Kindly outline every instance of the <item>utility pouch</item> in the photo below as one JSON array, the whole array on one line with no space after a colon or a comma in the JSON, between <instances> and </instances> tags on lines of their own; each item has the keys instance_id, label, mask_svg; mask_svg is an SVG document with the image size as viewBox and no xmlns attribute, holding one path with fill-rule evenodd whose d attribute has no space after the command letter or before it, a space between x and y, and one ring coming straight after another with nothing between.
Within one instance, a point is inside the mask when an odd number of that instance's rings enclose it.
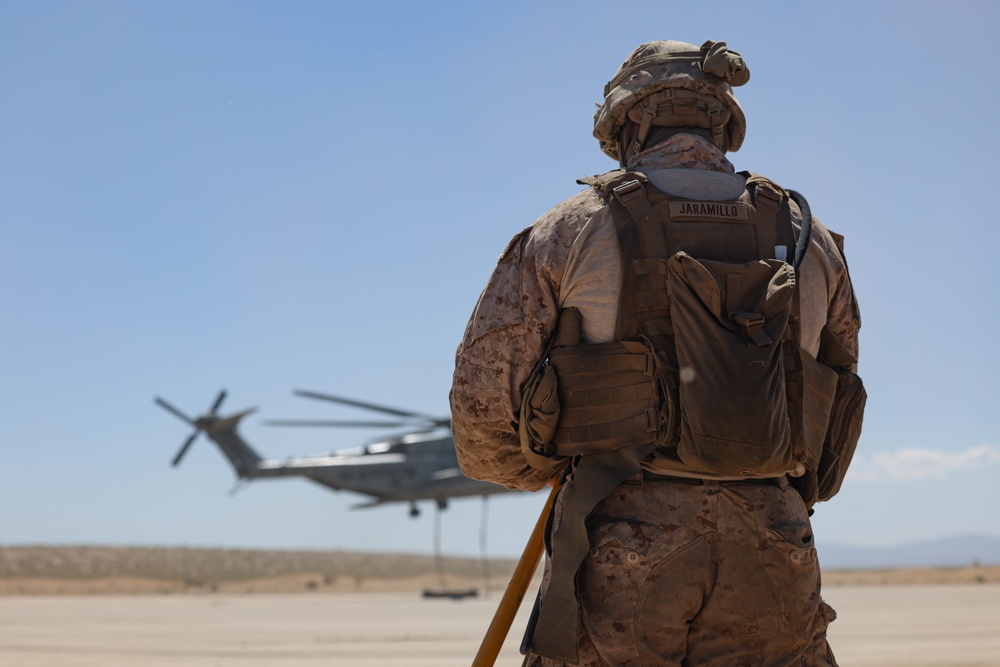
<instances>
[{"instance_id":1,"label":"utility pouch","mask_svg":"<svg viewBox=\"0 0 1000 667\"><path fill-rule=\"evenodd\" d=\"M653 352L643 343L635 340L552 349L548 364L557 376L560 415L552 441L557 456L574 456L619 449L623 447L650 444L655 440L659 422L659 396Z\"/></svg>"},{"instance_id":2,"label":"utility pouch","mask_svg":"<svg viewBox=\"0 0 1000 667\"><path fill-rule=\"evenodd\" d=\"M838 385L838 372L828 366L815 360L808 352L800 351L803 370L803 422L802 429L803 447L806 457L804 464L809 470L818 470L829 428Z\"/></svg>"},{"instance_id":3,"label":"utility pouch","mask_svg":"<svg viewBox=\"0 0 1000 667\"><path fill-rule=\"evenodd\" d=\"M677 359L678 390L681 413L677 455L686 466L720 475L782 475L792 466L793 446L787 403L782 345L791 310L795 286L795 272L792 266L779 260L759 260L743 264L698 260L681 251L667 261L667 280Z\"/></svg>"},{"instance_id":4,"label":"utility pouch","mask_svg":"<svg viewBox=\"0 0 1000 667\"><path fill-rule=\"evenodd\" d=\"M837 375L836 395L832 405L830 423L818 468L818 500L823 501L829 500L839 491L854 454L862 429L863 416L867 395L860 377L850 371L836 371Z\"/></svg>"},{"instance_id":5,"label":"utility pouch","mask_svg":"<svg viewBox=\"0 0 1000 667\"><path fill-rule=\"evenodd\" d=\"M554 470L562 459L555 457L555 448L552 442L561 413L561 409L557 387L558 379L554 370L549 364L549 354L555 349L570 346L578 346L581 340L582 317L576 308L568 308L561 311L553 334L542 354L522 388L522 399L518 429L522 452L530 466L540 470Z\"/></svg>"},{"instance_id":6,"label":"utility pouch","mask_svg":"<svg viewBox=\"0 0 1000 667\"><path fill-rule=\"evenodd\" d=\"M549 459L554 453L554 448L551 443L560 414L560 405L557 390L557 379L553 370L546 364L541 367L526 386L522 408L520 428L522 439L522 450L527 446L530 452L547 460L534 463L529 456L529 462L534 467L544 469L551 467L555 463Z\"/></svg>"},{"instance_id":7,"label":"utility pouch","mask_svg":"<svg viewBox=\"0 0 1000 667\"><path fill-rule=\"evenodd\" d=\"M818 471L822 457L831 419L838 381L838 375L836 371L825 364L816 360L806 351L800 349L800 360L802 368L802 398L801 402L802 426L802 460L805 470L801 475L790 477L790 483L799 493L808 507L812 507L818 500Z\"/></svg>"}]
</instances>

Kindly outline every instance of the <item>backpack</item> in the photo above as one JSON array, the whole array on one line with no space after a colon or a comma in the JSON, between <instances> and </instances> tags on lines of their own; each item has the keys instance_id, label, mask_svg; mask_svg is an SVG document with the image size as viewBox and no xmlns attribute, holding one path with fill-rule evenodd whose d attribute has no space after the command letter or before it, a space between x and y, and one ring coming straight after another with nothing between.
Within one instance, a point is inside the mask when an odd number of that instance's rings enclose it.
<instances>
[{"instance_id":1,"label":"backpack","mask_svg":"<svg viewBox=\"0 0 1000 667\"><path fill-rule=\"evenodd\" d=\"M564 345L551 348L543 373L554 377L560 409L544 412L558 415L552 435L539 454L558 457L582 455L624 447L641 447L655 453L656 468L675 474L721 478L772 477L803 470L812 457L802 442L803 369L798 346L798 305L795 273L808 245L809 225L805 223L796 245L786 191L763 177L749 174L745 193L735 202L701 202L672 197L657 190L642 173L614 172L586 181L598 189L611 207L618 235L623 275L614 343L594 345ZM538 406L526 406L527 424Z\"/></svg>"}]
</instances>

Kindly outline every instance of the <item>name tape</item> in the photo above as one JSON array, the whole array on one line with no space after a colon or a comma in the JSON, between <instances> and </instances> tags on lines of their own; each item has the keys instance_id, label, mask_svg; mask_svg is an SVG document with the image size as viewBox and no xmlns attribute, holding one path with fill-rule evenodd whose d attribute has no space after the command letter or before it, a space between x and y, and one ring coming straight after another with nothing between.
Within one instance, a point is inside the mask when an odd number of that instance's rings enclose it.
<instances>
[{"instance_id":1,"label":"name tape","mask_svg":"<svg viewBox=\"0 0 1000 667\"><path fill-rule=\"evenodd\" d=\"M719 219L726 220L747 220L748 216L747 208L742 203L729 203L689 201L669 202L669 210L671 218Z\"/></svg>"}]
</instances>

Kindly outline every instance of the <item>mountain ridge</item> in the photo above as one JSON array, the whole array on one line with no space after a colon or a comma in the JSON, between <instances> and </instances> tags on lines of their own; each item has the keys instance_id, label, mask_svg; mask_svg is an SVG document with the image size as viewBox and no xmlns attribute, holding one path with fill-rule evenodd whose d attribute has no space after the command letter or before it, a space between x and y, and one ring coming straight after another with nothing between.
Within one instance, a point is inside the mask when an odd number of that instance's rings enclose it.
<instances>
[{"instance_id":1,"label":"mountain ridge","mask_svg":"<svg viewBox=\"0 0 1000 667\"><path fill-rule=\"evenodd\" d=\"M227 578L305 572L325 572L331 576L362 572L365 576L398 577L436 571L435 560L431 554L397 552L385 553L311 549L280 549L154 545L0 544L0 576L102 576L117 575L202 576L201 568L217 569ZM825 570L916 568L950 568L1000 565L1000 536L966 534L885 546L861 546L823 540L821 536L816 541L820 562ZM481 558L472 555L444 554L450 572L471 574L482 569ZM516 558L500 556L488 559L498 573L513 568ZM66 557L72 549L73 558Z\"/></svg>"},{"instance_id":2,"label":"mountain ridge","mask_svg":"<svg viewBox=\"0 0 1000 667\"><path fill-rule=\"evenodd\" d=\"M909 542L891 546L868 547L838 543L825 543L821 538L817 538L817 547L821 564L828 569L876 569L910 567L966 567L972 565L1000 565L1000 537L981 534L966 534L955 536Z\"/></svg>"}]
</instances>

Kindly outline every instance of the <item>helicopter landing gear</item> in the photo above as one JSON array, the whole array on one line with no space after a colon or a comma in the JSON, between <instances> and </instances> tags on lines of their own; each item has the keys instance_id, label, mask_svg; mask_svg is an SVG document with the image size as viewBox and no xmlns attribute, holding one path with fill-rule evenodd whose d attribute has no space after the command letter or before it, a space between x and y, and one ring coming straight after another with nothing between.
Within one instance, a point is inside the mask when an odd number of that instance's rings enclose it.
<instances>
[{"instance_id":1,"label":"helicopter landing gear","mask_svg":"<svg viewBox=\"0 0 1000 667\"><path fill-rule=\"evenodd\" d=\"M448 498L435 498L436 508L438 512L447 509L448 505ZM420 516L421 512L415 501L410 502L409 516L412 518L416 518Z\"/></svg>"}]
</instances>

